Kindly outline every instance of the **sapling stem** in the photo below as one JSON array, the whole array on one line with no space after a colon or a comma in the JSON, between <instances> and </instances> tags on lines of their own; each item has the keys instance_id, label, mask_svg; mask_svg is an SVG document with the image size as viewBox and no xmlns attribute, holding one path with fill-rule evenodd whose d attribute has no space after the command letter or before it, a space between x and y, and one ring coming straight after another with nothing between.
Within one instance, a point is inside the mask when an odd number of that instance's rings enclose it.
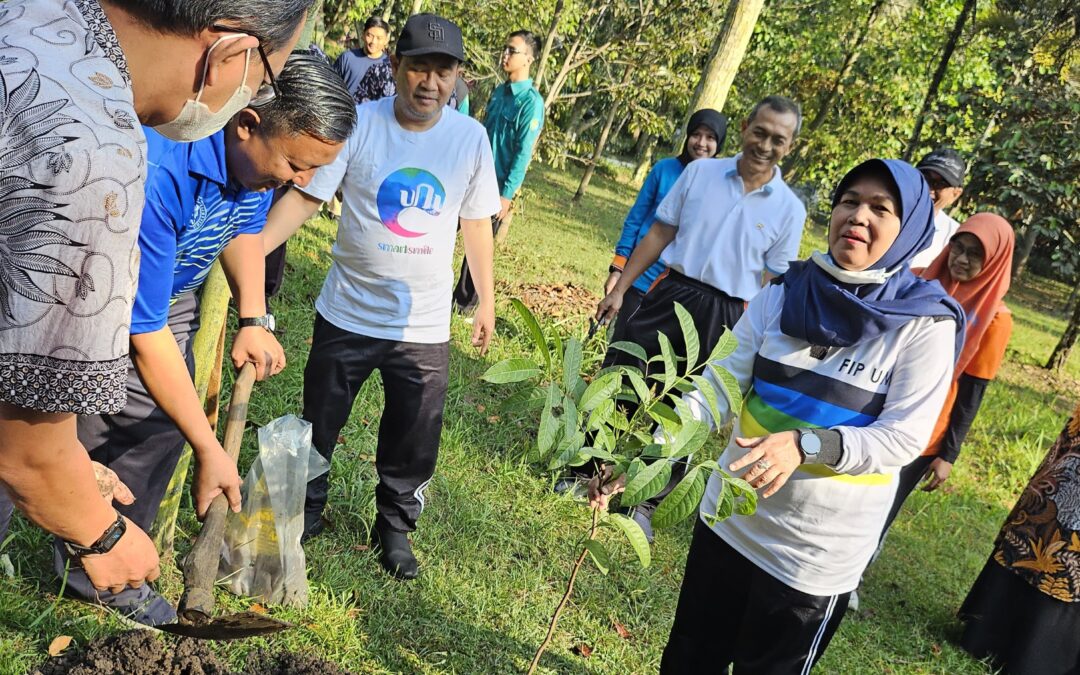
<instances>
[{"instance_id":1,"label":"sapling stem","mask_svg":"<svg viewBox=\"0 0 1080 675\"><path fill-rule=\"evenodd\" d=\"M559 618L569 599L572 594L577 575L588 554L588 549L583 545L581 552L573 565L566 589L552 616L546 636L536 652L526 674L533 675L538 667L541 658L552 640ZM593 507L592 512L592 521L587 540L595 539L599 524L599 507Z\"/></svg>"}]
</instances>

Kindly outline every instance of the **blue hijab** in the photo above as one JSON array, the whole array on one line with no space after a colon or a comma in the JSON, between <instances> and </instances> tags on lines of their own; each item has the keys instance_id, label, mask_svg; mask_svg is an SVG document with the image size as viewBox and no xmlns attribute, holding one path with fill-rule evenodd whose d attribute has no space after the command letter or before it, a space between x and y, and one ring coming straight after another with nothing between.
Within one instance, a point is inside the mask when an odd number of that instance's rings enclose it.
<instances>
[{"instance_id":1,"label":"blue hijab","mask_svg":"<svg viewBox=\"0 0 1080 675\"><path fill-rule=\"evenodd\" d=\"M873 159L862 163L847 173L837 186L833 198L834 207L847 188L857 179L871 173L891 177L898 197L901 225L898 236L885 255L865 272L847 273L834 264L831 258L815 253L815 259L793 262L781 279L786 291L781 319L781 331L816 346L847 347L897 329L916 317L947 317L956 321L956 355L963 346L965 317L962 308L936 281L924 280L912 274L908 262L918 253L930 245L934 233L933 212L928 185L919 171L904 161L891 159Z\"/></svg>"}]
</instances>

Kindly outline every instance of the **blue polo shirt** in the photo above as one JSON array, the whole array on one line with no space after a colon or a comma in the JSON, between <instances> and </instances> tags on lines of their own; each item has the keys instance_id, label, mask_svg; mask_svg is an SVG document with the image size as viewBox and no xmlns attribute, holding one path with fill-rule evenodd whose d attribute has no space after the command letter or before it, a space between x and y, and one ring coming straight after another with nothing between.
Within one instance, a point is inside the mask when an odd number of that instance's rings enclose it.
<instances>
[{"instance_id":1,"label":"blue polo shirt","mask_svg":"<svg viewBox=\"0 0 1080 675\"><path fill-rule=\"evenodd\" d=\"M132 312L131 334L139 334L159 330L167 324L169 308L175 297L200 287L221 251L238 235L260 233L265 223L272 199L272 191L257 192L244 189L227 177L224 130L195 143L175 143L144 127L147 138L148 180L146 186L146 198L138 241L141 254L138 287Z\"/></svg>"}]
</instances>

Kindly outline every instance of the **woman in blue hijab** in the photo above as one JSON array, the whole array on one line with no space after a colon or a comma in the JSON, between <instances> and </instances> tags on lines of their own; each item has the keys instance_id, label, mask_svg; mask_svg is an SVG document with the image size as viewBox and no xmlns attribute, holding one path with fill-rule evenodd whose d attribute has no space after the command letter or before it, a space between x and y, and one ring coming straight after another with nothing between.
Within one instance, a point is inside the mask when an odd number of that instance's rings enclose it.
<instances>
[{"instance_id":1,"label":"woman in blue hijab","mask_svg":"<svg viewBox=\"0 0 1080 675\"><path fill-rule=\"evenodd\" d=\"M711 476L701 505L672 632L661 663L661 673L739 672L808 673L827 646L844 615L846 604L873 552L893 498L899 470L922 453L944 401L963 330L963 312L936 282L922 281L910 272L908 261L931 242L933 227L929 188L917 170L899 160L869 160L852 169L839 183L834 193L828 251L791 265L787 273L756 295L735 327L738 349L717 364L735 376L743 395L741 408L734 411L722 396L716 420L699 391L684 396L696 416L714 428L735 417L730 443L717 463L748 482L760 495L755 514L716 520L718 510L731 513L736 495L718 475Z\"/></svg>"}]
</instances>

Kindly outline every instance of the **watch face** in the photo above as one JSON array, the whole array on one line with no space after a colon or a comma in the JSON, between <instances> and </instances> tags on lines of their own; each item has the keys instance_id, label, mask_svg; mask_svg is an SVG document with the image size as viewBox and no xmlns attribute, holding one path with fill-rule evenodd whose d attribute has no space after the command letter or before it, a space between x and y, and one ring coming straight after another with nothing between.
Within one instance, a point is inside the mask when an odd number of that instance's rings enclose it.
<instances>
[{"instance_id":1,"label":"watch face","mask_svg":"<svg viewBox=\"0 0 1080 675\"><path fill-rule=\"evenodd\" d=\"M816 455L820 452L821 446L821 440L815 434L808 432L804 432L800 434L800 446L804 453L811 455Z\"/></svg>"},{"instance_id":2,"label":"watch face","mask_svg":"<svg viewBox=\"0 0 1080 675\"><path fill-rule=\"evenodd\" d=\"M273 314L268 313L265 318L267 322L266 328L267 327L269 331L274 332L276 331L276 322L275 318Z\"/></svg>"}]
</instances>

